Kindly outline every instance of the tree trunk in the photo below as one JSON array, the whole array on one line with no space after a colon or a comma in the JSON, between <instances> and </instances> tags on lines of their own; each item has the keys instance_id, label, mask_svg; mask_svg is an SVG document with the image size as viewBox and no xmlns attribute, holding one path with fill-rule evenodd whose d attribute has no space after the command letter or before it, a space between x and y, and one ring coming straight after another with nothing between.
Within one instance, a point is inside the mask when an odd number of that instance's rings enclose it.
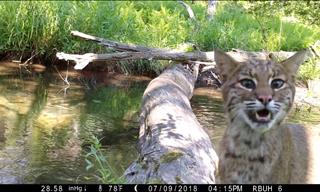
<instances>
[{"instance_id":1,"label":"tree trunk","mask_svg":"<svg viewBox=\"0 0 320 192\"><path fill-rule=\"evenodd\" d=\"M181 65L177 65L164 71L161 75L150 82L144 93L142 103L140 118L140 129L138 146L139 156L137 160L130 165L125 174L128 183L164 183L168 184L191 183L216 183L215 174L217 170L218 158L209 137L200 125L192 111L189 100L192 97L194 85L196 78L187 70Z\"/></svg>"}]
</instances>

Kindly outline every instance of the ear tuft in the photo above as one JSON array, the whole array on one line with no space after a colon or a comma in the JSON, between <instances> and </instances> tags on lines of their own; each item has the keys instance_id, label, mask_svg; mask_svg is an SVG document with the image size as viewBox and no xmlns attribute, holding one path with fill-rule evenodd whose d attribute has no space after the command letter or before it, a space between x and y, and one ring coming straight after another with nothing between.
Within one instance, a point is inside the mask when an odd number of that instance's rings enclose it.
<instances>
[{"instance_id":1,"label":"ear tuft","mask_svg":"<svg viewBox=\"0 0 320 192\"><path fill-rule=\"evenodd\" d=\"M237 65L237 60L236 62L233 58L223 51L219 50L215 50L214 53L215 60L218 71L218 72L222 77L223 81L225 81L226 80L228 76Z\"/></svg>"},{"instance_id":2,"label":"ear tuft","mask_svg":"<svg viewBox=\"0 0 320 192\"><path fill-rule=\"evenodd\" d=\"M287 71L293 74L296 74L300 65L306 60L306 57L308 50L303 50L299 51L292 56L285 60L280 63L281 64L282 64Z\"/></svg>"}]
</instances>

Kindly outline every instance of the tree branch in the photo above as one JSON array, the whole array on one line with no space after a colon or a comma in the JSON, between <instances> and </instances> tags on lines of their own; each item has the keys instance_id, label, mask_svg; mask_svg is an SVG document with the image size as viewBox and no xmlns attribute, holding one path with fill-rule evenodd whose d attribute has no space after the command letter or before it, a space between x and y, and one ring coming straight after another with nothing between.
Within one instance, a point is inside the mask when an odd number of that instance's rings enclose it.
<instances>
[{"instance_id":1,"label":"tree branch","mask_svg":"<svg viewBox=\"0 0 320 192\"><path fill-rule=\"evenodd\" d=\"M193 11L191 7L186 3L181 0L177 1L183 6L184 6L187 11L189 15L189 18L195 21L196 21L196 19Z\"/></svg>"},{"instance_id":2,"label":"tree branch","mask_svg":"<svg viewBox=\"0 0 320 192\"><path fill-rule=\"evenodd\" d=\"M131 51L136 52L155 51L171 51L169 50L165 49L153 48L137 45L131 45L109 40L103 38L90 35L77 31L71 31L71 35L82 38L83 39L92 41L96 42L100 45L104 46L108 48L111 48L118 51ZM172 51L174 50L170 50Z\"/></svg>"}]
</instances>

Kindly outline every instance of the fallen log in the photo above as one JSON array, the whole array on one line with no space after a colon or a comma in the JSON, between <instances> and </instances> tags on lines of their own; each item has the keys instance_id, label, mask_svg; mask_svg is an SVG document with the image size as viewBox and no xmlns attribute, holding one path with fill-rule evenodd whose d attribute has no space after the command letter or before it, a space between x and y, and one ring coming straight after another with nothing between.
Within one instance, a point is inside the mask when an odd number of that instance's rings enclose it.
<instances>
[{"instance_id":1,"label":"fallen log","mask_svg":"<svg viewBox=\"0 0 320 192\"><path fill-rule=\"evenodd\" d=\"M73 54L68 54L60 52L55 55L60 59L68 61L74 61L76 64L74 69L78 69L82 70L85 67L91 62L102 61L109 61L132 60L144 59L153 60L164 60L187 61L194 61L198 60L205 61L213 61L214 52L189 52L191 53L183 52L172 52L152 51L145 52L120 52L104 54L100 54L88 53L83 55Z\"/></svg>"},{"instance_id":2,"label":"fallen log","mask_svg":"<svg viewBox=\"0 0 320 192\"><path fill-rule=\"evenodd\" d=\"M138 147L139 155L138 159L130 165L124 174L128 183L136 184L151 183L180 184L181 183L197 183L201 184L216 183L215 174L217 170L218 158L209 137L200 125L192 111L189 101L193 93L194 84L196 80L194 76L180 64L166 70L159 76L150 82L144 93L142 103L139 122L140 122L140 127Z\"/></svg>"},{"instance_id":3,"label":"fallen log","mask_svg":"<svg viewBox=\"0 0 320 192\"><path fill-rule=\"evenodd\" d=\"M82 69L91 62L102 61L111 61L134 60L144 59L153 60L163 60L186 61L191 61L210 62L215 66L214 59L214 51L206 52L197 51L195 52L186 52L178 50L172 50L156 48L152 48L138 45L131 45L109 40L103 38L97 37L90 35L77 31L72 31L71 34L78 37L88 40L96 42L99 44L112 49L120 52L101 54L87 53L82 55L76 54L67 54L59 51L56 55L59 59L69 61L74 61L76 64L74 69ZM269 55L269 52L247 52L240 50L235 49L226 53L230 54L234 59L241 61L253 55L257 57L265 57ZM320 46L320 41L317 41L316 43L308 48L310 53L307 59L310 58L319 57L319 53L316 51ZM281 51L279 52L270 52L277 58L281 58L282 60L289 57L296 52L289 52Z\"/></svg>"}]
</instances>

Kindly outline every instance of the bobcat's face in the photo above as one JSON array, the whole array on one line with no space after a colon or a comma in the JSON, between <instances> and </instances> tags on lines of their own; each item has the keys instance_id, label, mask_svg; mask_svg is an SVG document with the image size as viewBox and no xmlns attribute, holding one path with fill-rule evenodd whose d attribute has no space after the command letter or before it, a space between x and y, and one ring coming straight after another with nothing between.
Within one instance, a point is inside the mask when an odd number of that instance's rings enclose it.
<instances>
[{"instance_id":1,"label":"bobcat's face","mask_svg":"<svg viewBox=\"0 0 320 192\"><path fill-rule=\"evenodd\" d=\"M294 78L299 64L303 61L305 51L300 53L299 52L290 58L282 62L278 63L270 59L266 60L253 59L242 62L238 62L226 54L220 51L215 51L215 57L219 71L223 78L224 84L223 82L222 90L225 107L230 123L238 125L244 124L247 125L252 129L260 132L264 132L278 124L283 120L291 107L295 95Z\"/></svg>"}]
</instances>

